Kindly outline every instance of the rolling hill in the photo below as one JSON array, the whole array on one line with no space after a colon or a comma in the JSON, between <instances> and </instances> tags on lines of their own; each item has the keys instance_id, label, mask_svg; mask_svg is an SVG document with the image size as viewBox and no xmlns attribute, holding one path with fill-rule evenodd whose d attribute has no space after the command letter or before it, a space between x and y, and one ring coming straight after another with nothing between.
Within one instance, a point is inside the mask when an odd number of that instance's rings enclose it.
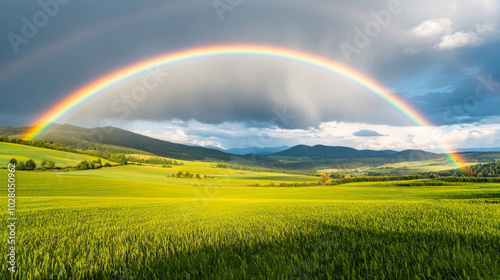
<instances>
[{"instance_id":1,"label":"rolling hill","mask_svg":"<svg viewBox=\"0 0 500 280\"><path fill-rule=\"evenodd\" d=\"M35 160L36 164L40 164L43 159L47 160L54 161L57 167L61 167L74 166L83 160L92 161L100 159L93 156L66 152L36 147L29 146L10 143L0 143L0 167L6 167L10 159L14 158L18 161L26 161L29 159ZM105 159L101 159L103 164L108 162L111 164L117 164Z\"/></svg>"},{"instance_id":2,"label":"rolling hill","mask_svg":"<svg viewBox=\"0 0 500 280\"><path fill-rule=\"evenodd\" d=\"M268 147L256 147L238 148L222 149L217 147L211 146L205 146L203 147L217 150L234 155L268 155L282 151L291 148L290 146Z\"/></svg>"},{"instance_id":3,"label":"rolling hill","mask_svg":"<svg viewBox=\"0 0 500 280\"><path fill-rule=\"evenodd\" d=\"M37 139L51 141L82 150L95 150L107 153L140 154L153 155L182 160L202 160L231 162L236 164L270 168L294 170L312 170L318 168L329 168L341 166L374 166L398 162L444 159L444 155L418 150L395 151L391 150L359 150L347 147L318 145L313 146L299 145L283 150L288 147L245 149L233 149L225 151L204 147L179 144L152 138L114 127L106 127L89 129L71 125L54 124L51 128ZM12 127L0 127L0 135L20 136L27 127L16 128ZM472 157L477 158L485 154L478 155L474 154ZM275 149L282 150L270 154Z\"/></svg>"},{"instance_id":4,"label":"rolling hill","mask_svg":"<svg viewBox=\"0 0 500 280\"><path fill-rule=\"evenodd\" d=\"M51 141L72 147L77 149L96 150L101 150L106 149L113 153L142 154L153 154L159 156L184 160L210 160L227 161L231 160L232 155L217 150L200 147L196 147L164 141L141 135L125 130L114 127L106 127L89 129L66 124L55 124L37 139ZM27 128L0 127L0 135L20 136Z\"/></svg>"},{"instance_id":5,"label":"rolling hill","mask_svg":"<svg viewBox=\"0 0 500 280\"><path fill-rule=\"evenodd\" d=\"M298 145L289 149L272 154L274 156L301 158L308 158L317 160L326 159L349 159L372 158L395 159L409 160L411 161L415 160L438 159L443 157L443 155L428 152L419 150L407 150L399 152L387 150L382 151L368 150L358 150L353 148L338 146L332 146L318 145L312 146L302 145Z\"/></svg>"},{"instance_id":6,"label":"rolling hill","mask_svg":"<svg viewBox=\"0 0 500 280\"><path fill-rule=\"evenodd\" d=\"M224 151L226 152L235 155L245 155L249 154L264 155L268 155L282 151L291 148L288 146L281 146L277 147L258 147L238 148L232 148Z\"/></svg>"}]
</instances>

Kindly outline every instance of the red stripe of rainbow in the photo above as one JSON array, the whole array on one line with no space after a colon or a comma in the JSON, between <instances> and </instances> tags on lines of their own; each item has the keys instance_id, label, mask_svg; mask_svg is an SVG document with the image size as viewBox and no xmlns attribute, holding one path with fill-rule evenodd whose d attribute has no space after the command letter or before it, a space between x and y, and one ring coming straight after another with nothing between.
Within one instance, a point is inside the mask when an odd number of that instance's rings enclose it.
<instances>
[{"instance_id":1,"label":"red stripe of rainbow","mask_svg":"<svg viewBox=\"0 0 500 280\"><path fill-rule=\"evenodd\" d=\"M415 124L421 126L433 126L430 122L419 112L397 96L386 91L383 86L366 76L340 63L302 52L269 46L255 45L217 45L191 49L173 53L169 53L139 62L97 79L73 92L69 96L52 107L36 119L32 128L23 135L23 139L33 139L39 136L52 125L83 103L107 89L123 81L156 66L164 66L204 58L226 56L238 56L245 55L266 57L283 59L302 63L322 69L341 76L363 87L385 101L400 112ZM440 147L452 164L459 168L459 163L465 161L450 148Z\"/></svg>"}]
</instances>

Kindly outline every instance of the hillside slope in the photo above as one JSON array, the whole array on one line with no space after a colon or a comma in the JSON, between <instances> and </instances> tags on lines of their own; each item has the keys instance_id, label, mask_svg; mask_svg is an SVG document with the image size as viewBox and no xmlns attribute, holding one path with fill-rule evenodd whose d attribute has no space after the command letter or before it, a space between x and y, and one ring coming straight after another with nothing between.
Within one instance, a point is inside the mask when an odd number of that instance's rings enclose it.
<instances>
[{"instance_id":1,"label":"hillside slope","mask_svg":"<svg viewBox=\"0 0 500 280\"><path fill-rule=\"evenodd\" d=\"M271 155L275 156L279 156L300 158L321 159L349 159L372 158L392 159L403 160L414 160L435 159L442 158L443 155L428 152L419 150L408 150L397 152L392 151L388 153L387 151L363 150L358 150L353 148L338 146L332 146L318 145L312 146L302 145L298 145L288 149Z\"/></svg>"},{"instance_id":2,"label":"hillside slope","mask_svg":"<svg viewBox=\"0 0 500 280\"><path fill-rule=\"evenodd\" d=\"M113 153L146 154L152 154L165 157L184 160L217 160L228 161L231 159L231 155L217 150L200 147L196 147L164 141L141 135L125 130L114 127L107 127L88 129L66 124L55 124L37 139L51 141L72 147L78 149L93 149L98 150L107 149ZM21 134L22 130L13 128L0 128L0 132L10 132L14 134Z\"/></svg>"},{"instance_id":3,"label":"hillside slope","mask_svg":"<svg viewBox=\"0 0 500 280\"><path fill-rule=\"evenodd\" d=\"M83 160L92 161L100 159L93 156L53 150L29 146L10 143L0 143L0 167L6 167L10 159L14 158L18 161L25 161L32 158L38 166L43 159L55 162L57 167L61 167L74 166ZM105 159L101 159L102 163L104 164L108 162L111 164L116 164Z\"/></svg>"}]
</instances>

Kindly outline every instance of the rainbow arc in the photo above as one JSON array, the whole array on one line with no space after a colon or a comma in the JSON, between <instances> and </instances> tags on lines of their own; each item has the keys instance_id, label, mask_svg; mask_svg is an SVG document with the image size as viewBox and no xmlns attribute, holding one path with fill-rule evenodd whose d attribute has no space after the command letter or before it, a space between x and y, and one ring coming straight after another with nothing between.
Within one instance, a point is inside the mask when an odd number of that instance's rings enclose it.
<instances>
[{"instance_id":1,"label":"rainbow arc","mask_svg":"<svg viewBox=\"0 0 500 280\"><path fill-rule=\"evenodd\" d=\"M343 64L327 59L306 53L277 47L257 45L221 45L196 48L162 55L145 60L131 65L97 79L71 93L64 99L60 101L36 119L32 128L23 135L23 139L33 139L38 137L54 124L66 116L80 105L115 85L142 73L153 67L166 66L204 58L228 56L259 56L298 62L318 68L343 77L366 89L386 102L415 124L419 126L433 126L430 122L418 111L396 95L387 91L383 85L355 70ZM440 147L451 163L458 167L464 160L447 147Z\"/></svg>"}]
</instances>

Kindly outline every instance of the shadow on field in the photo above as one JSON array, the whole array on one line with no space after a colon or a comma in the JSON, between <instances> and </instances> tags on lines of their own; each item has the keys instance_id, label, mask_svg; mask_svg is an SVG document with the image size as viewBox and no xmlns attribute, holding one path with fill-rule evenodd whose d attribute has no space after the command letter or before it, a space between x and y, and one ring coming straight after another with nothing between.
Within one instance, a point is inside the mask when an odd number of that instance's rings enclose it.
<instances>
[{"instance_id":1,"label":"shadow on field","mask_svg":"<svg viewBox=\"0 0 500 280\"><path fill-rule=\"evenodd\" d=\"M482 193L472 193L458 194L460 193L454 194L450 194L445 196L445 199L458 199L462 200L473 199L491 199L500 200L500 192L486 192Z\"/></svg>"},{"instance_id":2,"label":"shadow on field","mask_svg":"<svg viewBox=\"0 0 500 280\"><path fill-rule=\"evenodd\" d=\"M202 249L188 252L180 250L168 256L147 257L131 260L126 264L120 264L123 272L102 271L89 275L88 279L342 279L371 279L375 278L394 279L426 279L430 278L459 279L467 278L478 279L498 279L500 275L500 240L499 236L453 234L448 232L406 232L377 231L368 229L350 228L319 224L316 233L307 235L297 232L289 236L277 236L275 242L261 242L242 237L225 241L233 245L207 246ZM155 255L158 250L152 247L149 255ZM204 237L200 235L200 243L204 242ZM404 230L412 230L405 226Z\"/></svg>"}]
</instances>

